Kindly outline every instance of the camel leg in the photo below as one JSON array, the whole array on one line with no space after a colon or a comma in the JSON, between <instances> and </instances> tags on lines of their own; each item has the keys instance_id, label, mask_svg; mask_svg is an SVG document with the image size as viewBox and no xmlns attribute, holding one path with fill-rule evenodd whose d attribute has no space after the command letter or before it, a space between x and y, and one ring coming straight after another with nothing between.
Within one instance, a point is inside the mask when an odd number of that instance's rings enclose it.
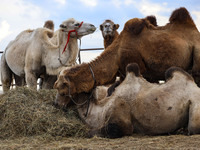
<instances>
[{"instance_id":1,"label":"camel leg","mask_svg":"<svg viewBox=\"0 0 200 150\"><path fill-rule=\"evenodd\" d=\"M193 104L190 104L189 112L189 116L188 129L189 134L199 134L200 132L200 115L199 117L200 111L200 105L196 105L192 103Z\"/></svg>"},{"instance_id":2,"label":"camel leg","mask_svg":"<svg viewBox=\"0 0 200 150\"><path fill-rule=\"evenodd\" d=\"M112 123L110 123L104 127L100 129L91 129L88 133L88 137L91 138L95 136L101 137L105 137L113 139L116 138L122 138L120 137L124 136L123 132L118 124Z\"/></svg>"},{"instance_id":3,"label":"camel leg","mask_svg":"<svg viewBox=\"0 0 200 150\"><path fill-rule=\"evenodd\" d=\"M3 92L7 92L10 88L12 81L12 72L7 64L5 57L5 54L2 54L1 59L1 79L3 90Z\"/></svg>"},{"instance_id":4,"label":"camel leg","mask_svg":"<svg viewBox=\"0 0 200 150\"><path fill-rule=\"evenodd\" d=\"M25 74L26 82L28 86L29 87L33 89L37 89L37 79L40 77L41 73L42 71L43 73L43 68L41 66L41 60L42 60L41 56L36 56L40 54L38 54L33 56L32 55L28 56L26 56L26 60L24 61L26 61L25 68ZM30 58L33 57L40 58L36 60L32 59L27 59ZM33 50L32 48L31 50Z\"/></svg>"},{"instance_id":5,"label":"camel leg","mask_svg":"<svg viewBox=\"0 0 200 150\"><path fill-rule=\"evenodd\" d=\"M47 75L46 74L43 80L42 88L45 89L53 89L54 83L56 82L57 78L57 76Z\"/></svg>"},{"instance_id":6,"label":"camel leg","mask_svg":"<svg viewBox=\"0 0 200 150\"><path fill-rule=\"evenodd\" d=\"M133 132L133 127L131 123L132 122L124 123L126 122L122 122L118 123L110 123L103 127L103 128L95 130L90 130L88 134L89 137L97 136L101 137L116 138L120 138L127 135L131 135Z\"/></svg>"},{"instance_id":7,"label":"camel leg","mask_svg":"<svg viewBox=\"0 0 200 150\"><path fill-rule=\"evenodd\" d=\"M20 77L15 74L14 73L14 77L16 86L24 86L25 84L25 79L22 77Z\"/></svg>"},{"instance_id":8,"label":"camel leg","mask_svg":"<svg viewBox=\"0 0 200 150\"><path fill-rule=\"evenodd\" d=\"M26 82L28 86L29 87L33 89L37 89L37 78L35 74L33 73L34 72L28 69L25 69Z\"/></svg>"}]
</instances>

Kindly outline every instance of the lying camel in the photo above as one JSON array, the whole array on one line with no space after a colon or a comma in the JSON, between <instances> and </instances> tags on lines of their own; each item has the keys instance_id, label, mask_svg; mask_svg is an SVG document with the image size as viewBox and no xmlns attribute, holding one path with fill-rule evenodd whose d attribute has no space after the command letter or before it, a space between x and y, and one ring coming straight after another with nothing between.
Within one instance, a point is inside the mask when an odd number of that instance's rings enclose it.
<instances>
[{"instance_id":1,"label":"lying camel","mask_svg":"<svg viewBox=\"0 0 200 150\"><path fill-rule=\"evenodd\" d=\"M67 66L73 65L76 61L78 53L78 48L77 39L89 34L93 33L96 29L94 25L87 23L77 21L72 18L65 21L60 25L60 29L58 29L54 34L53 31L46 28L38 28L33 31L29 30L25 30L18 35L14 41L10 42L3 54L1 61L1 78L3 86L3 91L9 91L12 74L18 78L19 80L25 77L27 85L32 88L36 89L37 85L37 80L41 75L45 73L49 75L58 75L61 70ZM49 34L53 34L53 37L49 38ZM17 83L18 87L22 83Z\"/></svg>"},{"instance_id":2,"label":"lying camel","mask_svg":"<svg viewBox=\"0 0 200 150\"><path fill-rule=\"evenodd\" d=\"M172 67L167 70L165 75L166 77L166 83L162 84L151 83L144 79L140 73L139 66L134 63L127 66L127 74L125 80L117 87L115 91L110 97L106 97L106 92L107 88L102 86L98 87L91 93L83 93L77 94L71 97L66 96L64 100L57 97L56 102L64 104L70 101L72 105L77 105L79 115L90 128L90 136L96 135L110 137L111 139L133 134L131 133L140 133L152 135L165 134L171 133L183 127L188 127L189 134L200 134L200 120L199 116L200 112L200 90L195 83L192 77L186 72L180 68L176 67Z\"/></svg>"},{"instance_id":3,"label":"lying camel","mask_svg":"<svg viewBox=\"0 0 200 150\"><path fill-rule=\"evenodd\" d=\"M153 25L146 19L135 18L128 21L126 23L123 30L115 41L93 61L76 66L69 69L65 69L59 77L55 84L55 88L57 88L59 94L64 94L68 95L69 91L71 95L84 92L90 92L94 86L110 84L114 82L118 72L125 76L125 68L127 64L135 62L139 65L141 72L145 79L151 82L157 82L160 80L164 80L164 74L167 69L172 66L180 67L186 71L191 72L197 84L200 85L199 81L200 61L200 35L188 11L184 8L179 8L173 12L169 20L169 22L166 26L161 28Z\"/></svg>"},{"instance_id":4,"label":"lying camel","mask_svg":"<svg viewBox=\"0 0 200 150\"><path fill-rule=\"evenodd\" d=\"M102 33L102 35L104 39L104 46L105 50L110 44L111 46L111 44L119 35L118 31L116 30L119 28L119 24L115 24L113 21L109 20L105 20L100 26L100 29Z\"/></svg>"}]
</instances>

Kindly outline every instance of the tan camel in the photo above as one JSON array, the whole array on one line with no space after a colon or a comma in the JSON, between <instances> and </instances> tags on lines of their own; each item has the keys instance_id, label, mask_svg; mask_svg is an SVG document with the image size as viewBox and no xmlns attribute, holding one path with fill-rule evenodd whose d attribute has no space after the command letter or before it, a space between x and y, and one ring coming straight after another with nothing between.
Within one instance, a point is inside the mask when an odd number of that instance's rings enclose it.
<instances>
[{"instance_id":1,"label":"tan camel","mask_svg":"<svg viewBox=\"0 0 200 150\"><path fill-rule=\"evenodd\" d=\"M146 19L135 18L128 21L126 23L123 30L115 41L99 56L94 60L88 63L81 64L81 65L64 70L59 77L55 84L55 88L58 89L58 93L68 95L69 91L71 95L84 92L89 92L95 86L108 84L114 82L117 72L125 75L125 66L130 63L136 62L141 69L141 73L149 82L156 82L159 80L164 80L164 74L167 69L172 66L177 66L187 71L192 70L192 74L197 84L199 84L198 82L200 70L200 35L188 11L184 8L179 8L173 12L169 20L170 22L163 28L159 28L154 26Z\"/></svg>"},{"instance_id":2,"label":"tan camel","mask_svg":"<svg viewBox=\"0 0 200 150\"><path fill-rule=\"evenodd\" d=\"M113 21L109 20L105 20L100 26L100 29L102 33L102 35L104 39L104 47L105 49L117 38L119 34L117 30L119 28L119 24L115 24Z\"/></svg>"},{"instance_id":3,"label":"tan camel","mask_svg":"<svg viewBox=\"0 0 200 150\"><path fill-rule=\"evenodd\" d=\"M92 136L96 135L105 136L112 138L116 138L137 133L149 134L152 135L172 133L177 130L184 127L188 127L188 134L200 134L200 120L199 116L200 112L200 90L195 83L192 77L188 73L177 67L172 67L167 70L165 75L166 77L166 83L162 84L151 83L145 80L141 75L138 65L134 63L135 64L129 64L127 68L127 74L125 80L117 87L115 91L110 97L106 97L107 87L99 86L89 93L83 93L77 94L71 97L66 96L65 99L59 99L59 93L55 103L64 106L71 100L71 105L69 106L77 105L79 115L90 128L91 129L90 134ZM66 109L71 109L68 105Z\"/></svg>"},{"instance_id":4,"label":"tan camel","mask_svg":"<svg viewBox=\"0 0 200 150\"><path fill-rule=\"evenodd\" d=\"M45 72L49 75L57 75L61 70L67 66L70 66L74 64L78 54L78 48L77 39L88 34L93 33L96 29L94 25L88 23L76 21L76 20L72 18L65 21L60 25L60 29L57 30L54 34L53 33L53 31L46 28L38 28L33 31L27 30L22 32L18 35L14 41L10 42L3 54L1 62L2 69L1 70L1 78L3 86L3 90L5 91L9 90L12 73L20 78L26 77L26 82L29 87L36 89L37 83L37 79ZM54 35L52 38L49 38L49 33ZM68 41L68 45L66 45L66 41Z\"/></svg>"},{"instance_id":5,"label":"tan camel","mask_svg":"<svg viewBox=\"0 0 200 150\"><path fill-rule=\"evenodd\" d=\"M45 22L43 26L45 28L47 28L53 31L54 31L54 24L52 20L49 20L45 21ZM17 75L14 75L16 85L25 85L25 78L18 77ZM9 79L8 81L7 81L9 85L14 81L12 80L10 80L11 77L12 79L12 75L8 72L10 72L9 68L8 70L5 69L4 71L8 71L6 74L8 75L9 73ZM2 65L4 65L6 66L2 66L3 69L7 67L7 65L5 64L4 63L5 56L3 54L2 56ZM51 33L50 33L47 35L51 38L53 36L53 32ZM28 30L28 32L32 32L35 30ZM1 78L5 78L3 75L5 74L0 75L3 77ZM57 78L56 78L53 84L54 84ZM46 85L45 83L47 82L44 82L44 85Z\"/></svg>"}]
</instances>

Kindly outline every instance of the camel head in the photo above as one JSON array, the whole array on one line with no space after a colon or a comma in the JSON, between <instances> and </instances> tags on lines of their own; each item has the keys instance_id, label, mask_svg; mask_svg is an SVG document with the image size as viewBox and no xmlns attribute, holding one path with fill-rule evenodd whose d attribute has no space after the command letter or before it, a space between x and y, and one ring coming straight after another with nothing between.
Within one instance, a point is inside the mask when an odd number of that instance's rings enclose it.
<instances>
[{"instance_id":1,"label":"camel head","mask_svg":"<svg viewBox=\"0 0 200 150\"><path fill-rule=\"evenodd\" d=\"M100 26L100 30L102 31L102 34L104 38L114 37L115 31L119 28L119 24L115 24L113 21L109 20L105 20Z\"/></svg>"},{"instance_id":2,"label":"camel head","mask_svg":"<svg viewBox=\"0 0 200 150\"><path fill-rule=\"evenodd\" d=\"M85 63L80 64L82 65L77 65L73 67L70 67L61 71L59 75L57 80L54 85L54 89L57 89L57 94L56 98L55 103L56 104L61 107L67 107L70 102L75 103L73 100L79 94L83 92L84 91L85 93L89 93L91 92L89 87L93 87L95 82L93 79L87 77L90 76L92 77L92 75L87 64Z\"/></svg>"},{"instance_id":3,"label":"camel head","mask_svg":"<svg viewBox=\"0 0 200 150\"><path fill-rule=\"evenodd\" d=\"M78 21L72 18L69 19L63 22L60 26L60 27L63 31L68 33L68 35L70 31L70 37L74 37L81 38L83 36L93 33L96 29L96 27L92 24Z\"/></svg>"},{"instance_id":4,"label":"camel head","mask_svg":"<svg viewBox=\"0 0 200 150\"><path fill-rule=\"evenodd\" d=\"M57 81L56 81L54 85L54 89L57 89L57 93L56 97L55 104L56 105L60 107L65 108L71 100L70 97L72 92L73 94L76 90L73 82L69 82L71 81L66 77L65 78L64 72L66 71L62 70L64 71L61 71Z\"/></svg>"}]
</instances>

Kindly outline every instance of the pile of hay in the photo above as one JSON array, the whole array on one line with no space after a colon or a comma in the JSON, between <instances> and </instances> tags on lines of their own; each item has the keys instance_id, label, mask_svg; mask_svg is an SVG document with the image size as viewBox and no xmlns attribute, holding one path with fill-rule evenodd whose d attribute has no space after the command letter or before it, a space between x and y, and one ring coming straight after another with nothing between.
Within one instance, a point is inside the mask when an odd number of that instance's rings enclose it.
<instances>
[{"instance_id":1,"label":"pile of hay","mask_svg":"<svg viewBox=\"0 0 200 150\"><path fill-rule=\"evenodd\" d=\"M24 136L26 137L31 136L43 136L52 138L53 137L84 137L88 130L84 124L78 119L76 111L71 111L65 112L61 110L56 108L52 105L55 98L56 92L55 90L43 90L37 91L26 88L18 88L13 90L12 90L7 93L0 96L0 137L1 139L21 137Z\"/></svg>"}]
</instances>

